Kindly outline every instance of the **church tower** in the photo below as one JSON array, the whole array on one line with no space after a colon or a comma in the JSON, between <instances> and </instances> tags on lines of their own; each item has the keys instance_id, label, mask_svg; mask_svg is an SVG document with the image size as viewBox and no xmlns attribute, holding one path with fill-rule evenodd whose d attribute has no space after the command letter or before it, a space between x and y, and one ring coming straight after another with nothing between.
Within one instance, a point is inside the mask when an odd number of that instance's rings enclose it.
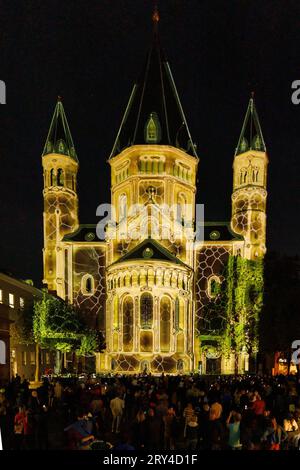
<instances>
[{"instance_id":1,"label":"church tower","mask_svg":"<svg viewBox=\"0 0 300 470\"><path fill-rule=\"evenodd\" d=\"M232 210L231 227L234 232L244 237L245 241L245 246L243 256L247 259L253 260L263 257L266 251L266 203L267 193L266 189L267 179L267 170L268 160L265 143L263 137L257 113L253 96L252 96L249 102L241 133L235 153L233 167L233 179Z\"/></svg>"},{"instance_id":2,"label":"church tower","mask_svg":"<svg viewBox=\"0 0 300 470\"><path fill-rule=\"evenodd\" d=\"M60 98L58 98L51 123L49 131L42 155L42 160L44 180L44 188L43 192L44 202L44 248L43 252L44 268L44 281L50 291L57 291L56 266L57 248L57 244L63 237L63 236L76 230L78 226L78 199L76 189L76 182L78 167L78 161L72 138L62 103Z\"/></svg>"},{"instance_id":3,"label":"church tower","mask_svg":"<svg viewBox=\"0 0 300 470\"><path fill-rule=\"evenodd\" d=\"M109 160L111 167L111 194L112 204L115 209L115 218L117 226L117 232L110 254L110 262L115 261L135 244L148 237L158 240L169 250L187 264L192 265L192 254L193 226L195 215L196 176L198 159L195 145L192 140L170 68L160 44L158 29L159 16L155 9L153 16L153 38L143 71L139 79L134 85Z\"/></svg>"},{"instance_id":4,"label":"church tower","mask_svg":"<svg viewBox=\"0 0 300 470\"><path fill-rule=\"evenodd\" d=\"M115 218L108 227L106 233L108 248L106 322L106 352L107 368L115 371L126 372L153 371L180 372L192 370L193 364L193 243L193 229L198 158L187 124L170 68L161 48L158 30L159 15L156 9L153 14L153 38L143 71L139 79L134 85L109 160L111 168L111 199L115 212Z\"/></svg>"}]
</instances>

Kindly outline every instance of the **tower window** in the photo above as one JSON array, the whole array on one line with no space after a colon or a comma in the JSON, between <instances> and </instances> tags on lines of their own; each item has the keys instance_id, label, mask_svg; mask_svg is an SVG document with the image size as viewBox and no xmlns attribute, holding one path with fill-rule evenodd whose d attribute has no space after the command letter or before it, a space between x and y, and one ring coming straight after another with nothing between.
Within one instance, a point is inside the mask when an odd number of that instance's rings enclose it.
<instances>
[{"instance_id":1,"label":"tower window","mask_svg":"<svg viewBox=\"0 0 300 470\"><path fill-rule=\"evenodd\" d=\"M240 172L240 184L245 184L247 181L247 170L246 168L242 168Z\"/></svg>"},{"instance_id":2,"label":"tower window","mask_svg":"<svg viewBox=\"0 0 300 470\"><path fill-rule=\"evenodd\" d=\"M58 169L57 172L57 185L59 186L63 186L64 184L64 173L62 169Z\"/></svg>"},{"instance_id":3,"label":"tower window","mask_svg":"<svg viewBox=\"0 0 300 470\"><path fill-rule=\"evenodd\" d=\"M82 278L81 285L81 290L83 295L93 295L94 293L95 288L95 284L93 276L89 274L85 274Z\"/></svg>"},{"instance_id":4,"label":"tower window","mask_svg":"<svg viewBox=\"0 0 300 470\"><path fill-rule=\"evenodd\" d=\"M50 174L50 186L54 186L56 183L56 178L54 170L55 169L51 169Z\"/></svg>"},{"instance_id":5,"label":"tower window","mask_svg":"<svg viewBox=\"0 0 300 470\"><path fill-rule=\"evenodd\" d=\"M254 167L256 168L253 168L252 174L252 178L253 182L258 182L258 175L259 171L258 167Z\"/></svg>"},{"instance_id":6,"label":"tower window","mask_svg":"<svg viewBox=\"0 0 300 470\"><path fill-rule=\"evenodd\" d=\"M186 198L184 194L183 193L179 193L177 199L177 221L180 223L184 223L184 221L186 217Z\"/></svg>"},{"instance_id":7,"label":"tower window","mask_svg":"<svg viewBox=\"0 0 300 470\"><path fill-rule=\"evenodd\" d=\"M121 194L119 197L119 221L125 220L127 216L127 198L126 194Z\"/></svg>"}]
</instances>

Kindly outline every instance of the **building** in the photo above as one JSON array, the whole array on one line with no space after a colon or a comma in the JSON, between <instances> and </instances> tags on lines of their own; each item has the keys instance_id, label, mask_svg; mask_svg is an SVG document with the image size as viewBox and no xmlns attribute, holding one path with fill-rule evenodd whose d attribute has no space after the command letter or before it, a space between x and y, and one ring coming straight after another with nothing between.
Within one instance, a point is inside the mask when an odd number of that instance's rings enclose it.
<instances>
[{"instance_id":1,"label":"building","mask_svg":"<svg viewBox=\"0 0 300 470\"><path fill-rule=\"evenodd\" d=\"M36 357L36 346L30 337L27 338L22 335L22 328L24 317L32 314L34 301L42 298L42 291L34 287L31 281L23 281L18 279L7 273L0 273L0 384L9 381L10 377L16 374L31 380L35 379ZM52 352L44 350L39 352L38 359L43 369L53 367L54 357Z\"/></svg>"},{"instance_id":2,"label":"building","mask_svg":"<svg viewBox=\"0 0 300 470\"><path fill-rule=\"evenodd\" d=\"M197 187L196 178L199 160L180 101L170 67L161 49L158 30L159 17L156 11L153 16L153 39L142 75L134 86L108 161L111 169L111 194L112 214L105 222L105 233L101 236L104 221L97 225L80 225L78 218L77 174L79 163L62 102L57 102L42 156L44 180L44 280L50 291L84 309L90 326L104 331L106 339L106 352L97 356L97 371L169 373L179 373L199 370L203 373L222 373L243 372L253 369L258 348L257 329L263 289L263 258L265 254L267 154L253 96L250 100L233 160L232 216L230 222L198 222L195 201Z\"/></svg>"}]
</instances>

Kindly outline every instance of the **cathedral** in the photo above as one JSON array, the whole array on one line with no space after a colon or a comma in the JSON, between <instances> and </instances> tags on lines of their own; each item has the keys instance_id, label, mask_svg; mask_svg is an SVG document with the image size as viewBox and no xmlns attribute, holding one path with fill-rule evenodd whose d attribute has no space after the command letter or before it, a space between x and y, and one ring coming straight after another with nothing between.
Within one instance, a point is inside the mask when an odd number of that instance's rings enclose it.
<instances>
[{"instance_id":1,"label":"cathedral","mask_svg":"<svg viewBox=\"0 0 300 470\"><path fill-rule=\"evenodd\" d=\"M143 73L134 85L108 160L111 176L111 209L109 218L103 219L96 225L81 225L78 219L77 177L79 162L62 102L58 99L42 155L44 183L44 247L43 251L44 281L49 290L84 311L90 326L105 333L106 350L96 355L96 372L171 374L197 372L204 374L246 373L255 370L258 350L258 323L263 300L263 258L266 251L266 187L268 158L253 96L249 101L233 160L232 215L229 221L216 222L202 221L196 206L197 176L199 157L191 136L169 64L161 48L158 30L158 11L153 14L153 36ZM97 215L104 216L100 206Z\"/></svg>"}]
</instances>

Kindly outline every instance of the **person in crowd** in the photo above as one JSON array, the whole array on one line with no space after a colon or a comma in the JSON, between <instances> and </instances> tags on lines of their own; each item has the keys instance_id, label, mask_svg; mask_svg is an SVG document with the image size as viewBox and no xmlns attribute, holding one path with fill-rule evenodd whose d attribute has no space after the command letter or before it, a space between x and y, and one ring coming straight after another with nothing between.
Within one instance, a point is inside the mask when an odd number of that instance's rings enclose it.
<instances>
[{"instance_id":1,"label":"person in crowd","mask_svg":"<svg viewBox=\"0 0 300 470\"><path fill-rule=\"evenodd\" d=\"M103 374L96 378L86 374L81 377L47 377L38 389L30 390L26 378L14 377L0 392L0 423L4 449L11 449L92 449L91 442L105 443L110 441L113 447L150 450L199 449L217 450L221 449L272 450L299 449L300 437L300 383L295 376L222 376L215 378L196 374L172 376L165 374L158 376L138 374L129 376L118 374Z\"/></svg>"},{"instance_id":2,"label":"person in crowd","mask_svg":"<svg viewBox=\"0 0 300 470\"><path fill-rule=\"evenodd\" d=\"M196 450L198 443L198 428L199 428L197 415L193 414L190 418L187 424L186 429L186 433L187 449L192 451Z\"/></svg>"},{"instance_id":3,"label":"person in crowd","mask_svg":"<svg viewBox=\"0 0 300 470\"><path fill-rule=\"evenodd\" d=\"M110 407L112 414L113 419L112 424L112 432L120 433L120 425L124 409L125 403L121 396L117 396L111 400L110 403Z\"/></svg>"},{"instance_id":4,"label":"person in crowd","mask_svg":"<svg viewBox=\"0 0 300 470\"><path fill-rule=\"evenodd\" d=\"M235 411L231 411L228 416L227 421L226 419L226 424L229 431L228 441L228 445L231 450L240 450L242 447L240 440L241 435L240 430L241 418L242 420L241 414Z\"/></svg>"}]
</instances>

